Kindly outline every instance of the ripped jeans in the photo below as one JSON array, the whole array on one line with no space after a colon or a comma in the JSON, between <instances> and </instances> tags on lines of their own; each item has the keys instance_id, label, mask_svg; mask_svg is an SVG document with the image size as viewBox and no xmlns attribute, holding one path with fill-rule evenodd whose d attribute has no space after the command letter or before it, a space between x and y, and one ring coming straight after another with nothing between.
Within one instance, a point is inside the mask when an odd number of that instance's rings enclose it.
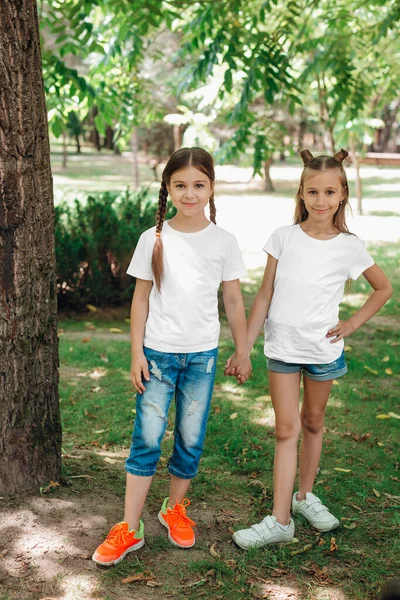
<instances>
[{"instance_id":1,"label":"ripped jeans","mask_svg":"<svg viewBox=\"0 0 400 600\"><path fill-rule=\"evenodd\" d=\"M176 412L173 452L169 460L168 467L170 473L182 479L191 479L196 475L202 451L215 378L218 348L203 352L175 354L156 351L145 347L144 352L149 365L150 381L144 383L146 389L143 394L137 394L136 405L136 416L130 452L125 464L126 471L132 475L153 476L161 453L160 445L168 423L167 416L172 399L175 394Z\"/></svg>"}]
</instances>

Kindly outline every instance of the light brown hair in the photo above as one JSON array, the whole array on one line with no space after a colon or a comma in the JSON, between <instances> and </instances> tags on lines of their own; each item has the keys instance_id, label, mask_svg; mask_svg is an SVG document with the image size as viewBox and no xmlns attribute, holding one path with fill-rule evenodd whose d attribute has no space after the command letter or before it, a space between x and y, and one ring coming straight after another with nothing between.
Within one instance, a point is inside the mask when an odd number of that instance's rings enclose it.
<instances>
[{"instance_id":1,"label":"light brown hair","mask_svg":"<svg viewBox=\"0 0 400 600\"><path fill-rule=\"evenodd\" d=\"M168 193L167 185L169 186L171 178L174 173L186 168L192 166L202 172L209 178L212 185L212 192L209 200L210 220L216 224L216 209L214 199L214 186L215 176L213 159L210 154L201 148L197 147L191 148L182 148L174 152L170 157L162 173L162 181L159 193L158 211L156 217L156 237L153 250L152 259L152 268L156 286L160 290L164 273L163 258L163 245L161 235L166 212Z\"/></svg>"},{"instance_id":2,"label":"light brown hair","mask_svg":"<svg viewBox=\"0 0 400 600\"><path fill-rule=\"evenodd\" d=\"M320 155L314 158L309 150L304 150L299 153L303 160L304 168L301 177L299 187L295 199L296 204L293 222L297 224L304 222L308 217L308 212L302 197L305 178L311 172L320 172L328 170L337 170L340 176L343 194L343 199L340 204L338 209L333 218L334 225L341 233L351 233L349 230L345 220L346 208L348 204L349 192L347 178L342 162L349 155L346 150L342 149L333 156Z\"/></svg>"}]
</instances>

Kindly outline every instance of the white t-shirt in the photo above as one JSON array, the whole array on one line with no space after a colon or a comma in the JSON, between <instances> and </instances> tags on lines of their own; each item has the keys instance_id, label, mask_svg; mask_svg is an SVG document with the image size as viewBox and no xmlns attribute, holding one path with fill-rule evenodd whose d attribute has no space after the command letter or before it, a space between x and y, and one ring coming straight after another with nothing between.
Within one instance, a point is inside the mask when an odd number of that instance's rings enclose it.
<instances>
[{"instance_id":1,"label":"white t-shirt","mask_svg":"<svg viewBox=\"0 0 400 600\"><path fill-rule=\"evenodd\" d=\"M199 352L214 349L218 344L220 328L218 314L218 291L221 281L231 281L246 275L246 268L236 238L231 234L212 223L200 232L186 233L175 231L166 220L162 230L164 274L160 293L154 283L149 300L149 312L145 329L144 346L160 351L180 353ZM127 272L131 275L144 280L154 280L151 265L152 254L155 241L155 227L142 233Z\"/></svg>"},{"instance_id":2,"label":"white t-shirt","mask_svg":"<svg viewBox=\"0 0 400 600\"><path fill-rule=\"evenodd\" d=\"M299 225L279 227L269 239L263 249L278 260L274 286L274 291L265 326L265 337L264 352L266 356L288 363L317 364L326 364L334 361L341 355L344 345L343 340L333 344L330 343L333 338L326 338L327 331L337 324L339 319L339 305L343 297L345 281L350 278L354 280L367 269L373 265L374 261L366 250L364 242L354 235L341 233L330 240L318 240L311 237L303 231Z\"/></svg>"}]
</instances>

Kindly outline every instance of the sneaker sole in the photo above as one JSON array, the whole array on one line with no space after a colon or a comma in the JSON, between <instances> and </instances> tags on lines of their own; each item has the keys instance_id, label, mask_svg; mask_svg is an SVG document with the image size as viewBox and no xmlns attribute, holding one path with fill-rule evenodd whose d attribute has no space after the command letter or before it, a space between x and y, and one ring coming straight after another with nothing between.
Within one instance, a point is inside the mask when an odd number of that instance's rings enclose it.
<instances>
[{"instance_id":1,"label":"sneaker sole","mask_svg":"<svg viewBox=\"0 0 400 600\"><path fill-rule=\"evenodd\" d=\"M161 524L168 530L168 538L171 543L172 544L176 547L180 548L181 549L187 549L191 548L195 545L195 541L190 545L182 545L175 541L171 536L168 523L164 520L161 510L158 514L158 519Z\"/></svg>"},{"instance_id":2,"label":"sneaker sole","mask_svg":"<svg viewBox=\"0 0 400 600\"><path fill-rule=\"evenodd\" d=\"M101 566L111 566L116 565L124 559L128 553L138 550L143 547L145 543L145 539L143 537L143 539L133 546L129 548L118 558L114 560L109 562L105 562L97 560L94 556L93 554L92 558L92 561Z\"/></svg>"}]
</instances>

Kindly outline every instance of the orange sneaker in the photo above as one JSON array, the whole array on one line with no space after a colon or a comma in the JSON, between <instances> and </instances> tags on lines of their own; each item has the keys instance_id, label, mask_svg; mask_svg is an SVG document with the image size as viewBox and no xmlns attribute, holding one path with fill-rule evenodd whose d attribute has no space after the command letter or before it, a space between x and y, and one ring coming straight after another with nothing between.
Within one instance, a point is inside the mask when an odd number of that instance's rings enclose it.
<instances>
[{"instance_id":1,"label":"orange sneaker","mask_svg":"<svg viewBox=\"0 0 400 600\"><path fill-rule=\"evenodd\" d=\"M138 531L133 530L129 531L127 522L121 522L112 527L105 541L97 548L92 557L92 560L99 565L107 566L116 565L130 552L137 550L143 546L145 542L144 535L144 525L141 520Z\"/></svg>"},{"instance_id":2,"label":"orange sneaker","mask_svg":"<svg viewBox=\"0 0 400 600\"><path fill-rule=\"evenodd\" d=\"M177 547L182 548L189 548L195 545L195 535L193 529L196 523L186 516L186 509L190 504L190 500L186 498L182 500L182 503L175 505L173 509L169 508L168 505L169 498L167 496L158 515L159 522L168 529L168 537L171 543Z\"/></svg>"}]
</instances>

